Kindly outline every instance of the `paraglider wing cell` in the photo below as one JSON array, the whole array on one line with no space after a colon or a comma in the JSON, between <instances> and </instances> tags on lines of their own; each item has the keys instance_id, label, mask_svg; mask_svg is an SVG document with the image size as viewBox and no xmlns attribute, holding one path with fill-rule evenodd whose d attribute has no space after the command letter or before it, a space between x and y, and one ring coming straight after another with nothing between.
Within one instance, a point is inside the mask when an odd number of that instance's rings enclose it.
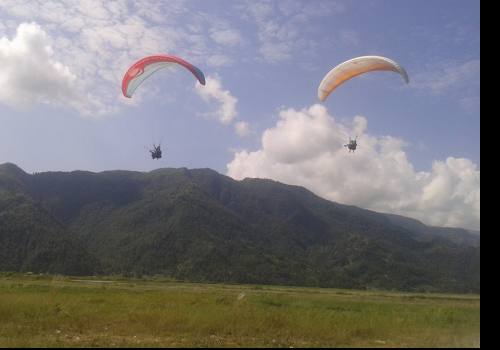
<instances>
[{"instance_id":1,"label":"paraglider wing cell","mask_svg":"<svg viewBox=\"0 0 500 350\"><path fill-rule=\"evenodd\" d=\"M178 65L182 66L190 71L202 85L205 85L205 78L202 71L188 62L176 56L170 55L155 55L146 57L136 62L128 69L123 78L122 85L122 91L124 96L130 98L141 83L153 74L160 69L174 65Z\"/></svg>"},{"instance_id":2,"label":"paraglider wing cell","mask_svg":"<svg viewBox=\"0 0 500 350\"><path fill-rule=\"evenodd\" d=\"M364 73L374 71L392 71L398 73L402 76L406 83L409 83L409 78L404 68L394 61L388 58L379 56L361 56L344 62L335 67L325 75L318 88L318 97L321 101L325 101L332 91L347 80Z\"/></svg>"}]
</instances>

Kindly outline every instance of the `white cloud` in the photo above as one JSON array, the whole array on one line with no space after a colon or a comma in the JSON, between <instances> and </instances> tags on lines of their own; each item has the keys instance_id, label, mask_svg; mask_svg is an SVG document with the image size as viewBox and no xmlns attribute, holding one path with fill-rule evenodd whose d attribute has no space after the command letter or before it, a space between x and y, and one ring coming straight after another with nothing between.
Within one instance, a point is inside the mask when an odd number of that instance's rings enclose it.
<instances>
[{"instance_id":1,"label":"white cloud","mask_svg":"<svg viewBox=\"0 0 500 350\"><path fill-rule=\"evenodd\" d=\"M444 161L436 161L430 172L416 172L407 158L404 148L407 144L403 140L389 136L377 137L366 133L367 119L360 116L354 118L351 125L345 125L337 122L322 105L314 105L304 110L287 109L280 112L280 119L274 127L263 132L261 149L250 152L245 150L236 152L233 159L227 166L229 176L238 179L249 177L271 178L285 183L304 186L319 195L330 200L383 212L395 213L416 218L430 225L457 226L473 229L480 229L480 176L475 164L467 159L450 157ZM349 153L344 146L350 136L358 135L358 148L355 153Z\"/></svg>"},{"instance_id":2,"label":"white cloud","mask_svg":"<svg viewBox=\"0 0 500 350\"><path fill-rule=\"evenodd\" d=\"M344 43L351 46L357 46L359 45L361 41L358 32L348 29L344 29L339 32L340 40Z\"/></svg>"},{"instance_id":3,"label":"white cloud","mask_svg":"<svg viewBox=\"0 0 500 350\"><path fill-rule=\"evenodd\" d=\"M38 1L20 2L5 0L0 3L0 15L5 15L24 20L28 18L37 20L39 26L51 43L52 56L57 57L57 61L71 72L77 82L71 89L67 88L67 92L72 94L72 98L66 99L65 103L57 103L71 108L86 117L96 118L117 112L127 101L120 94L120 86L123 73L130 64L146 53L160 52L174 46L179 35L175 32L148 25L142 18L130 13L131 9L124 1L83 0L79 1ZM176 35L164 36L167 31ZM34 103L43 102L38 99L33 99ZM25 99L31 99L30 95L25 95Z\"/></svg>"},{"instance_id":4,"label":"white cloud","mask_svg":"<svg viewBox=\"0 0 500 350\"><path fill-rule=\"evenodd\" d=\"M224 66L232 62L231 58L229 56L222 54L216 54L209 57L208 56L207 63L210 65L215 67L219 67Z\"/></svg>"},{"instance_id":5,"label":"white cloud","mask_svg":"<svg viewBox=\"0 0 500 350\"><path fill-rule=\"evenodd\" d=\"M271 63L276 63L284 61L296 56L298 52L308 53L310 48L316 46L315 36L313 33L318 34L315 22L318 18L343 12L344 8L336 2L332 1L319 1L305 2L293 0L275 2L271 1L249 1L242 9L243 17L248 20L252 21L257 26L257 38L260 43L259 52L264 60ZM305 33L309 34L305 40Z\"/></svg>"},{"instance_id":6,"label":"white cloud","mask_svg":"<svg viewBox=\"0 0 500 350\"><path fill-rule=\"evenodd\" d=\"M237 135L241 137L243 137L247 136L250 132L250 126L248 122L243 121L239 121L235 123L235 130Z\"/></svg>"},{"instance_id":7,"label":"white cloud","mask_svg":"<svg viewBox=\"0 0 500 350\"><path fill-rule=\"evenodd\" d=\"M429 66L425 72L421 72L415 75L413 79L412 86L419 89L425 89L430 91L435 94L441 94L453 88L461 88L469 86L472 83L476 88L479 84L480 70L480 59L475 59L463 63L451 62L443 62Z\"/></svg>"},{"instance_id":8,"label":"white cloud","mask_svg":"<svg viewBox=\"0 0 500 350\"><path fill-rule=\"evenodd\" d=\"M264 41L259 51L266 60L273 63L282 61L292 58L292 44L283 42L277 43L278 42Z\"/></svg>"},{"instance_id":9,"label":"white cloud","mask_svg":"<svg viewBox=\"0 0 500 350\"><path fill-rule=\"evenodd\" d=\"M106 9L103 2L99 0L80 0L77 6L78 10L84 15L93 18L97 19L106 20L109 18L109 13Z\"/></svg>"},{"instance_id":10,"label":"white cloud","mask_svg":"<svg viewBox=\"0 0 500 350\"><path fill-rule=\"evenodd\" d=\"M231 124L236 118L238 114L237 107L238 99L232 95L230 91L223 89L221 79L217 76L207 76L205 86L204 86L197 82L195 86L195 89L198 95L205 101L209 103L215 103L217 107L214 112L202 114L214 117L220 122L225 125ZM246 137L250 132L250 124L245 121L238 121L234 123L234 130L239 137Z\"/></svg>"},{"instance_id":11,"label":"white cloud","mask_svg":"<svg viewBox=\"0 0 500 350\"><path fill-rule=\"evenodd\" d=\"M445 95L455 99L459 105L465 110L471 112L478 112L480 104L480 98L479 94L480 88L480 59L472 59L464 62L448 61L433 62L427 65L424 70L413 75L410 86L422 92L437 96L441 96Z\"/></svg>"},{"instance_id":12,"label":"white cloud","mask_svg":"<svg viewBox=\"0 0 500 350\"><path fill-rule=\"evenodd\" d=\"M242 38L238 31L227 29L223 30L217 30L211 33L211 37L217 44L225 46L234 46L239 44L242 42Z\"/></svg>"},{"instance_id":13,"label":"white cloud","mask_svg":"<svg viewBox=\"0 0 500 350\"><path fill-rule=\"evenodd\" d=\"M0 37L0 66L2 70L0 77L0 103L16 108L28 108L37 103L60 105L69 105L77 108L81 108L81 102L77 96L77 78L68 66L64 65L54 57L54 51L50 44L50 39L40 26L34 23L24 23L18 26L15 36L11 40L6 37Z\"/></svg>"},{"instance_id":14,"label":"white cloud","mask_svg":"<svg viewBox=\"0 0 500 350\"><path fill-rule=\"evenodd\" d=\"M212 66L219 67L232 63L234 59L225 51L221 53L220 48L209 45L214 40L224 47L235 45L241 40L239 33L232 28L230 24L212 20L210 16L200 11L194 16L184 0L157 1L91 0L63 0L59 1L43 0L20 1L16 0L1 0L0 5L0 16L2 20L0 37L5 36L4 31L11 30L23 21L36 21L47 37L52 51L50 59L66 68L78 83L76 89L62 88L57 91L75 94L64 104L83 115L96 118L113 113L130 104L120 93L121 80L126 69L135 61L148 54L164 53L175 53L196 65L202 60ZM226 111L226 118L230 118L231 111ZM149 94L145 99L155 98ZM31 95L25 95L25 99L29 99ZM34 102L42 102L40 98Z\"/></svg>"},{"instance_id":15,"label":"white cloud","mask_svg":"<svg viewBox=\"0 0 500 350\"><path fill-rule=\"evenodd\" d=\"M204 86L196 82L196 91L198 94L204 101L209 102L214 101L218 103L219 107L213 114L222 124L230 124L234 120L238 113L237 112L236 105L238 100L227 90L223 90L220 78L216 76L212 77L207 75L206 81L206 85Z\"/></svg>"}]
</instances>

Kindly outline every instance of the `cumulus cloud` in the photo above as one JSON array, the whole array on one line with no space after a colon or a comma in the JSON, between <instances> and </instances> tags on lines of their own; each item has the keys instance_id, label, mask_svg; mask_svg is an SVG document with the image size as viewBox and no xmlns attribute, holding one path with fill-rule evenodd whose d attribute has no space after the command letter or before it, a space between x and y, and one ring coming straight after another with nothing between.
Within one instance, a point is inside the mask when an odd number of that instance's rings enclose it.
<instances>
[{"instance_id":1,"label":"cumulus cloud","mask_svg":"<svg viewBox=\"0 0 500 350\"><path fill-rule=\"evenodd\" d=\"M76 95L76 77L69 67L58 61L50 44L50 39L40 26L34 23L24 23L18 26L15 36L11 40L6 37L0 37L0 66L2 70L0 77L0 103L16 108L24 108L29 107L36 103L79 106L81 102Z\"/></svg>"},{"instance_id":2,"label":"cumulus cloud","mask_svg":"<svg viewBox=\"0 0 500 350\"><path fill-rule=\"evenodd\" d=\"M0 5L0 18L5 19L0 25L0 39L3 35L3 50L9 50L9 57L12 57L12 44L17 38L6 37L5 33L14 30L20 22L35 21L45 36L40 35L37 40L43 41L43 47L50 46L50 50L35 52L46 61L41 61L40 70L45 69L42 75L34 75L38 78L49 79L48 83L53 84L56 79L58 95L54 93L55 86L49 96L35 98L34 103L50 101L54 104L63 104L86 116L99 117L114 113L131 103L121 96L120 85L123 73L133 62L146 55L164 52L173 52L195 64L202 60L208 60L210 65L220 67L232 63L232 58L217 46L209 45L214 42L224 48L236 45L241 39L240 35L228 22L222 25L209 14L200 12L197 16L192 16L192 10L183 0L155 1L138 0L134 2L118 0L62 0L57 2L41 0L22 1L14 0L1 0ZM4 90L0 103L13 100ZM23 99L28 100L34 96L25 93ZM4 55L1 62L9 59ZM144 98L155 98L149 95ZM33 72L33 68L25 73ZM16 74L22 74L19 70Z\"/></svg>"},{"instance_id":3,"label":"cumulus cloud","mask_svg":"<svg viewBox=\"0 0 500 350\"><path fill-rule=\"evenodd\" d=\"M216 76L207 76L205 87L198 82L197 82L195 86L196 93L205 101L216 106L216 108L214 112L205 113L201 115L207 115L211 117L215 117L219 122L225 125L229 125L234 122L238 115L237 106L238 99L232 95L230 91L223 88L220 77ZM246 137L250 132L250 124L245 121L238 121L234 123L234 130L239 137Z\"/></svg>"},{"instance_id":4,"label":"cumulus cloud","mask_svg":"<svg viewBox=\"0 0 500 350\"><path fill-rule=\"evenodd\" d=\"M222 84L220 78L216 76L212 77L207 75L205 87L198 83L196 85L196 91L201 98L207 102L215 101L218 105L218 109L212 114L222 123L227 125L231 123L237 115L236 105L238 101L229 91L222 88Z\"/></svg>"},{"instance_id":5,"label":"cumulus cloud","mask_svg":"<svg viewBox=\"0 0 500 350\"><path fill-rule=\"evenodd\" d=\"M319 195L330 200L383 212L395 213L416 218L432 225L463 227L471 229L480 229L480 175L474 163L467 159L450 157L443 161L435 161L431 170L427 172L417 172L409 161L404 150L406 143L401 139L389 136L377 137L367 133L367 119L361 116L356 116L349 125L337 122L322 105L314 105L301 110L287 109L280 111L280 119L274 127L264 131L260 149L253 151L242 150L235 152L233 160L227 165L227 174L236 179L248 177L271 178L285 183L304 186ZM354 154L347 151L344 145L349 138L358 135L358 148Z\"/></svg>"}]
</instances>

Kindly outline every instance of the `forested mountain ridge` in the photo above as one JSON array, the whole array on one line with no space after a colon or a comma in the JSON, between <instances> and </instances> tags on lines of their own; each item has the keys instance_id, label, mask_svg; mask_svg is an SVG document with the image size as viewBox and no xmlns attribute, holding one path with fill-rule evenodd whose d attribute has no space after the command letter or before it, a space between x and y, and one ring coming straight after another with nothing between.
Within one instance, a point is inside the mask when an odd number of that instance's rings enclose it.
<instances>
[{"instance_id":1,"label":"forested mountain ridge","mask_svg":"<svg viewBox=\"0 0 500 350\"><path fill-rule=\"evenodd\" d=\"M302 188L264 179L235 180L209 169L158 169L147 173L127 171L85 172L47 172L30 175L13 164L0 164L0 270L46 272L83 275L87 274L162 275L178 279L196 281L282 284L350 288L369 288L461 292L480 292L480 237L460 229L430 227L412 219L380 213L327 201Z\"/></svg>"}]
</instances>

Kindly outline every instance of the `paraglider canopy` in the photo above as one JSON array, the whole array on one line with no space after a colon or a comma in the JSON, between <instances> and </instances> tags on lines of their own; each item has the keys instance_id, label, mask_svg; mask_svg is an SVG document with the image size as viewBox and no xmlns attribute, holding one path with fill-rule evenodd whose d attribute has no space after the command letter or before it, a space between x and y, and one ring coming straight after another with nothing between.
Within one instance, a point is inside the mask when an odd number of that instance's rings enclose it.
<instances>
[{"instance_id":1,"label":"paraglider canopy","mask_svg":"<svg viewBox=\"0 0 500 350\"><path fill-rule=\"evenodd\" d=\"M134 92L144 80L160 69L175 65L182 66L190 71L202 85L205 85L205 76L201 70L190 63L177 56L160 54L162 55L158 55L148 56L143 58L132 65L125 74L122 81L122 92L125 97L131 98Z\"/></svg>"},{"instance_id":2,"label":"paraglider canopy","mask_svg":"<svg viewBox=\"0 0 500 350\"><path fill-rule=\"evenodd\" d=\"M356 76L373 71L392 71L400 74L406 83L409 84L409 79L406 71L396 62L388 58L380 56L360 56L344 62L335 67L327 73L321 82L318 88L318 98L323 102L331 93L336 88L346 81Z\"/></svg>"}]
</instances>

